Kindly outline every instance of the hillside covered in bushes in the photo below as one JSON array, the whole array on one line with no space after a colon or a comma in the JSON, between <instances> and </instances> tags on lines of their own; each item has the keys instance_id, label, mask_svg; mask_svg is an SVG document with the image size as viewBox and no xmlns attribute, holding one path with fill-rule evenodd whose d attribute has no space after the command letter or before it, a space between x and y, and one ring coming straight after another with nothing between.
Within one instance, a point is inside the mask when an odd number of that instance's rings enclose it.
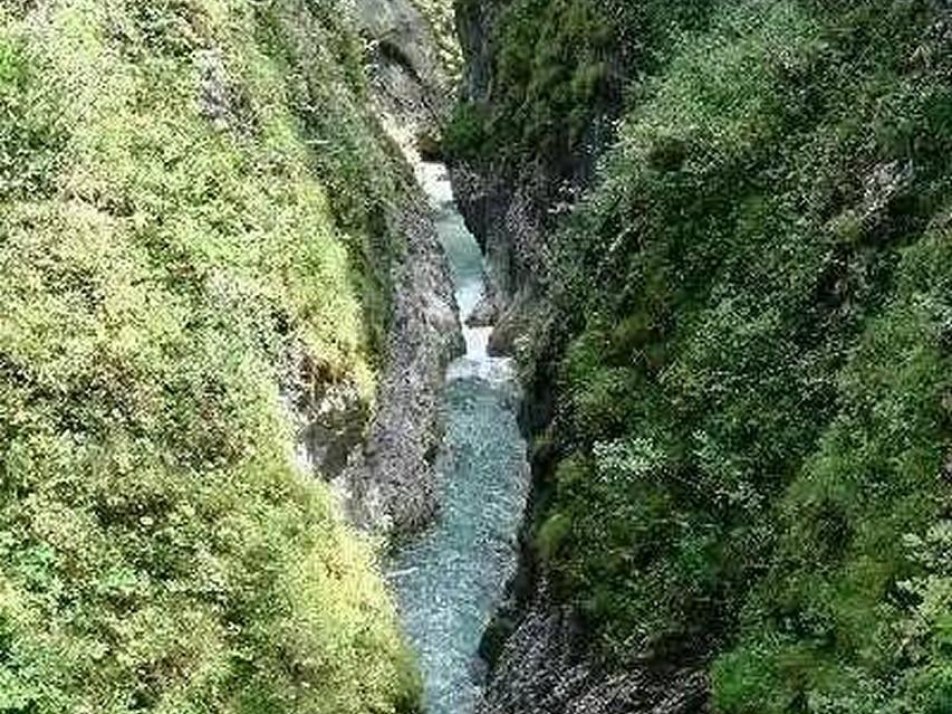
<instances>
[{"instance_id":1,"label":"hillside covered in bushes","mask_svg":"<svg viewBox=\"0 0 952 714\"><path fill-rule=\"evenodd\" d=\"M535 398L554 396L549 421L535 436L536 498L531 547L536 582L545 578L557 603L570 606L583 625L588 656L602 671L697 661L710 677L710 707L721 714L941 714L952 710L952 486L952 13L938 0L636 2L580 0L458 1L461 17L478 7L492 19L484 70L491 79L475 86L446 133L457 163L502 182L535 190L544 204L543 269L526 280L534 297L518 349ZM564 182L583 187L569 208L550 209ZM608 130L613 138L603 151L598 140Z\"/></svg>"},{"instance_id":2,"label":"hillside covered in bushes","mask_svg":"<svg viewBox=\"0 0 952 714\"><path fill-rule=\"evenodd\" d=\"M400 236L390 234L382 215L406 187L405 175L369 113L361 44L336 0L117 0L0 1L0 652L0 710L11 714L232 713L416 712L419 687L369 547L339 522L326 487L295 463L290 392L349 395L355 414L370 414L388 308L390 259L401 250Z\"/></svg>"}]
</instances>

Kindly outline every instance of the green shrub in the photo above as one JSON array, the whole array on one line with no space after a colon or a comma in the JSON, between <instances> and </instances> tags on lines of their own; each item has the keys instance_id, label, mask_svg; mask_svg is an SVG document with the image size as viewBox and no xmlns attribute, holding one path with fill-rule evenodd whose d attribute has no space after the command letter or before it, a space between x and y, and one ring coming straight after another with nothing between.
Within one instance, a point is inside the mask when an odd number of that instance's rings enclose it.
<instances>
[{"instance_id":1,"label":"green shrub","mask_svg":"<svg viewBox=\"0 0 952 714\"><path fill-rule=\"evenodd\" d=\"M512 3L504 15L512 25L497 31L498 94L489 110L498 132L522 132L529 161L549 161L546 142L557 109L573 104L565 88L598 45L623 55L624 16L646 29L641 77L632 73L616 144L603 158L598 181L551 239L555 263L546 282L561 331L536 327L561 345L554 440L573 470L558 473L540 511L538 541L557 594L585 617L602 660L623 667L634 650L672 657L682 647L712 656L715 709L725 713L946 711L949 704L945 569L923 562L923 552L944 552L931 528L944 526L948 501L950 266L948 222L952 168L948 48L938 3L823 3L773 0L768 2L644 4L630 15L610 13L610 34L583 20L575 43L547 43L545 50L525 41L568 3Z\"/></svg>"},{"instance_id":2,"label":"green shrub","mask_svg":"<svg viewBox=\"0 0 952 714\"><path fill-rule=\"evenodd\" d=\"M570 170L572 158L591 149L596 137L607 133L597 125L607 116L612 118L621 108L631 75L646 73L663 62L680 31L704 25L714 2L707 0L674 4L657 0L635 3L619 0L596 2L592 0L515 0L500 4L492 31L493 81L487 96L470 98L482 104L482 140L495 142L491 152L461 151L456 158L477 162L494 161L496 170L512 171L522 162L541 162L558 170ZM466 12L466 3L459 3L461 12Z\"/></svg>"},{"instance_id":3,"label":"green shrub","mask_svg":"<svg viewBox=\"0 0 952 714\"><path fill-rule=\"evenodd\" d=\"M494 151L494 143L487 129L486 124L488 120L487 114L479 105L471 103L460 103L455 108L452 116L443 131L443 139L444 149L447 154L459 160L476 161L486 152Z\"/></svg>"}]
</instances>

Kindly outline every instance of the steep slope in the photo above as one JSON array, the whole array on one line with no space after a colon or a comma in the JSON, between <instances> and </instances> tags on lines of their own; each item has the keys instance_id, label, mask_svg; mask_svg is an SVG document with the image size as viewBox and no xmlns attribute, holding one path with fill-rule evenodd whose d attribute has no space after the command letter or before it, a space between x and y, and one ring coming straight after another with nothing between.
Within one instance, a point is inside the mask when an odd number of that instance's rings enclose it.
<instances>
[{"instance_id":1,"label":"steep slope","mask_svg":"<svg viewBox=\"0 0 952 714\"><path fill-rule=\"evenodd\" d=\"M0 464L0 709L12 712L392 712L416 710L419 687L368 546L340 523L326 486L313 476L339 474L375 410L378 377L387 369L439 378L444 355L438 349L455 322L436 254L420 248L433 234L425 224L411 234L400 216L414 216L411 179L370 113L362 44L336 1L249 3L224 0L170 0L166 2L55 0L0 3ZM391 293L407 256L421 257L435 282L392 321ZM397 365L387 346L409 317L425 358ZM432 427L434 414L421 414L417 430ZM429 442L421 436L418 458L424 460Z\"/></svg>"},{"instance_id":2,"label":"steep slope","mask_svg":"<svg viewBox=\"0 0 952 714\"><path fill-rule=\"evenodd\" d=\"M401 201L383 205L389 232L406 237L405 247L391 264L391 310L386 347L386 369L378 390L378 402L365 443L334 483L352 520L376 532L401 536L427 525L438 508L434 476L434 462L442 429L440 403L446 365L463 347L447 268L429 204L417 185L403 187ZM364 44L368 88L363 100L406 163L415 165L419 160L416 147L421 136L430 136L449 111L448 66L441 56L439 36L427 16L410 0L358 0L354 5L354 23Z\"/></svg>"},{"instance_id":3,"label":"steep slope","mask_svg":"<svg viewBox=\"0 0 952 714\"><path fill-rule=\"evenodd\" d=\"M362 32L370 43L370 55L373 65L371 84L378 112L384 116L387 127L401 136L408 149L414 149L420 138L433 139L450 109L453 96L453 84L460 60L458 46L453 35L452 6L448 0L356 0L356 15Z\"/></svg>"},{"instance_id":4,"label":"steep slope","mask_svg":"<svg viewBox=\"0 0 952 714\"><path fill-rule=\"evenodd\" d=\"M486 643L496 665L485 711L533 711L905 712L946 712L952 701L945 633L950 589L947 551L950 360L948 337L952 279L949 226L952 120L949 14L943 3L769 1L732 3L467 2L458 3L470 68L469 97L448 132L472 227L483 237L511 306L503 331L522 325L515 341L534 397L525 416L535 435L536 495L527 534L523 577ZM610 149L602 137L613 116L621 117Z\"/></svg>"}]
</instances>

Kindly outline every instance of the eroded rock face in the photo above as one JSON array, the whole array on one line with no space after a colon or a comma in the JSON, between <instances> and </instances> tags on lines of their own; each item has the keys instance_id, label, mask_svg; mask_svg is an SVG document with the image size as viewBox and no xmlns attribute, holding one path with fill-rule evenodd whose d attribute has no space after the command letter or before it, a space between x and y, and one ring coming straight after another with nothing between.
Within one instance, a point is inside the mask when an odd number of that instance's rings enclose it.
<instances>
[{"instance_id":1,"label":"eroded rock face","mask_svg":"<svg viewBox=\"0 0 952 714\"><path fill-rule=\"evenodd\" d=\"M401 536L423 528L431 521L437 509L434 462L443 433L442 396L446 366L464 347L449 271L425 197L408 182L387 211L385 233L403 244L391 264L391 316L373 414L356 386L343 383L316 391L311 385L329 381L309 378L308 365L289 354L283 398L297 433L297 458L303 468L330 480L347 517L360 528L385 536ZM372 66L373 108L385 133L403 150L408 163L418 160L411 142L424 128L436 126L437 118L450 99L440 67L437 44L429 24L410 0L351 0L352 19L370 45ZM233 112L222 68L213 54L202 60L203 108L215 121L228 121Z\"/></svg>"},{"instance_id":2,"label":"eroded rock face","mask_svg":"<svg viewBox=\"0 0 952 714\"><path fill-rule=\"evenodd\" d=\"M284 398L297 432L297 458L304 471L319 474L331 482L350 521L368 531L387 536L408 534L428 525L438 508L433 464L443 433L442 394L446 365L464 349L457 309L446 262L431 216L420 196L408 196L403 204L391 209L389 233L404 237L407 250L392 267L393 306L383 368L378 385L375 411L371 415L357 387L346 382L336 384L311 373L314 369L298 355L289 355L286 373L293 376L284 387Z\"/></svg>"},{"instance_id":3,"label":"eroded rock face","mask_svg":"<svg viewBox=\"0 0 952 714\"><path fill-rule=\"evenodd\" d=\"M421 136L436 136L443 118L450 109L452 101L451 81L441 60L438 41L428 21L411 0L353 0L356 22L370 46L371 80L375 104L388 132L406 152L414 149Z\"/></svg>"},{"instance_id":4,"label":"eroded rock face","mask_svg":"<svg viewBox=\"0 0 952 714\"><path fill-rule=\"evenodd\" d=\"M492 344L497 353L508 353L514 344L519 323L524 322L523 309L531 309L539 293L539 280L550 273L553 262L553 237L563 214L570 212L592 180L598 157L613 142L614 124L611 115L595 119L574 154L551 159L528 158L520 168L502 164L492 156L482 157L476 162L451 164L452 183L460 211L485 254L500 314ZM503 22L502 11L507 4L498 0L473 0L456 3L456 22L465 63L460 93L462 101L491 106L496 102L494 42L498 42L497 24Z\"/></svg>"},{"instance_id":5,"label":"eroded rock face","mask_svg":"<svg viewBox=\"0 0 952 714\"><path fill-rule=\"evenodd\" d=\"M658 668L635 661L624 672L602 673L584 649L584 634L568 609L554 605L548 596L545 582L539 582L533 601L522 615L514 632L506 639L478 714L703 714L708 712L706 676L702 667Z\"/></svg>"},{"instance_id":6,"label":"eroded rock face","mask_svg":"<svg viewBox=\"0 0 952 714\"><path fill-rule=\"evenodd\" d=\"M285 375L282 393L285 410L296 433L296 460L303 473L319 474L326 479L333 479L343 471L353 450L362 440L369 417L367 402L358 385L346 380L335 382L319 372L303 348L293 347L285 357L286 363L282 371Z\"/></svg>"},{"instance_id":7,"label":"eroded rock face","mask_svg":"<svg viewBox=\"0 0 952 714\"><path fill-rule=\"evenodd\" d=\"M462 94L465 99L475 99L484 95L491 82L491 75L493 60L490 44L491 30L501 5L497 0L481 0L477 2L461 2L457 0L454 4L457 32L465 60L463 78Z\"/></svg>"},{"instance_id":8,"label":"eroded rock face","mask_svg":"<svg viewBox=\"0 0 952 714\"><path fill-rule=\"evenodd\" d=\"M408 250L394 270L394 308L387 350L387 361L378 391L376 410L365 445L353 454L350 463L335 483L351 519L365 529L392 535L410 533L426 526L436 513L437 504L434 463L442 434L441 400L446 364L463 350L457 310L444 255L428 210L420 201L395 212L396 230L406 237Z\"/></svg>"},{"instance_id":9,"label":"eroded rock face","mask_svg":"<svg viewBox=\"0 0 952 714\"><path fill-rule=\"evenodd\" d=\"M361 527L388 535L406 535L427 526L438 510L434 465L443 431L442 392L447 363L464 349L449 272L432 217L422 193L415 194L402 205L393 207L389 219L391 233L405 237L406 250L393 267L393 311L386 353L386 363L378 390L377 405L364 446L356 451L335 484L350 518ZM450 100L433 29L411 0L353 0L357 26L370 45L374 109L384 130L402 151L408 163L419 161L415 142L422 132L434 132Z\"/></svg>"}]
</instances>

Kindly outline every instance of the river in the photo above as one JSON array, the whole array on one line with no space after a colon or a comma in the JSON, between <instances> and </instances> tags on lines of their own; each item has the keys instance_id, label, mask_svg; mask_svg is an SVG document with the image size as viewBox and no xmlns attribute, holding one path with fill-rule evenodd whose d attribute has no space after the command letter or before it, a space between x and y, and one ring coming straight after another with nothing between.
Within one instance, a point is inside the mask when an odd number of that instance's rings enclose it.
<instances>
[{"instance_id":1,"label":"river","mask_svg":"<svg viewBox=\"0 0 952 714\"><path fill-rule=\"evenodd\" d=\"M530 484L525 444L518 427L516 413L520 393L512 360L490 357L486 349L491 328L463 328L467 352L448 367L445 395L446 433L437 464L440 493L440 516L432 528L402 548L390 565L388 576L395 592L404 629L418 657L423 677L427 714L471 714L479 698L484 672L477 651L482 633L504 593L505 584L514 572L517 556L516 539ZM478 303L484 291L484 263L479 248L457 211L445 166L425 162L416 170L435 212L437 228L451 268L456 297L464 320Z\"/></svg>"}]
</instances>

